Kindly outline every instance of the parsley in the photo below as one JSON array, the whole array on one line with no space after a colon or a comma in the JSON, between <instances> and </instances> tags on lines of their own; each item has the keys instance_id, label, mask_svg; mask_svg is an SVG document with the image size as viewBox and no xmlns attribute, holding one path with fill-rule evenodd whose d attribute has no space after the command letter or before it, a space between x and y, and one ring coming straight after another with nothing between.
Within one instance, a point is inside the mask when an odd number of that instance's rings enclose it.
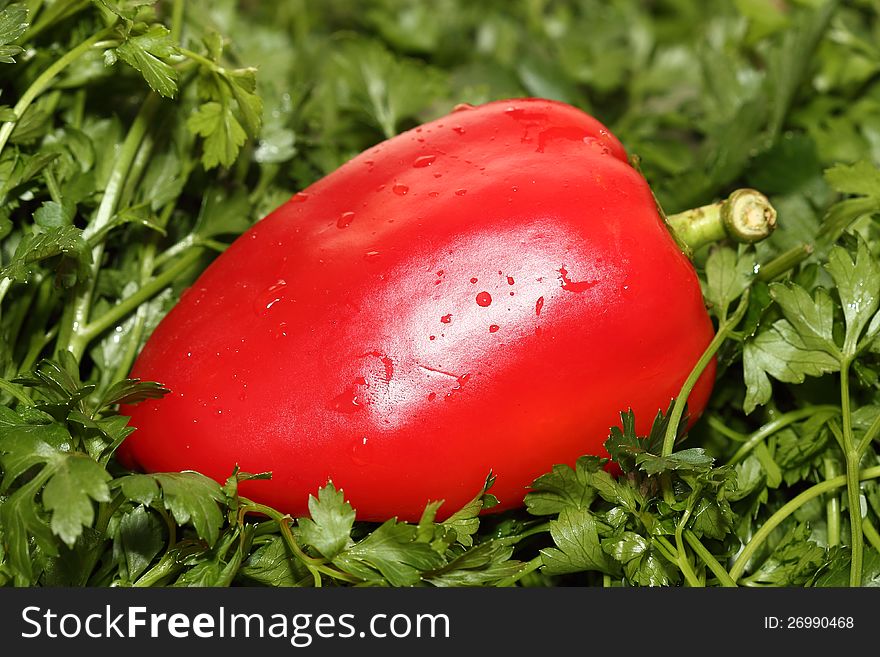
<instances>
[{"instance_id":1,"label":"parsley","mask_svg":"<svg viewBox=\"0 0 880 657\"><path fill-rule=\"evenodd\" d=\"M199 0L97 0L77 2L0 2L0 585L151 586L816 586L875 585L880 579L880 150L880 52L873 46L880 16L871 3L742 1L695 4L655 3L506 3L503 10L450 0L438 14L419 3L376 0L363 12L347 12L340 3L240 3ZM722 198L735 186L752 186L769 195L779 214L779 229L755 246L718 243L692 254L717 335L671 405L653 418L637 418L625 407L605 443L607 458L588 455L536 478L521 509L492 514L492 472L470 502L438 523L442 499L428 504L419 523L365 522L331 481L312 493L308 517L294 519L239 495L239 482L269 475L233 472L223 485L196 472L139 474L126 471L113 455L132 430L118 407L168 393L158 383L127 378L137 351L186 286L238 235L297 191L384 138L461 104L532 94L562 99L594 113L636 154L662 208L671 213ZM686 393L714 356L719 370L711 404L689 430ZM645 436L636 431L637 420L654 420Z\"/></svg>"},{"instance_id":2,"label":"parsley","mask_svg":"<svg viewBox=\"0 0 880 657\"><path fill-rule=\"evenodd\" d=\"M14 43L26 30L28 26L28 9L24 4L16 3L5 8L0 14L0 62L8 64L15 64L14 56L18 55L23 51L22 47Z\"/></svg>"}]
</instances>

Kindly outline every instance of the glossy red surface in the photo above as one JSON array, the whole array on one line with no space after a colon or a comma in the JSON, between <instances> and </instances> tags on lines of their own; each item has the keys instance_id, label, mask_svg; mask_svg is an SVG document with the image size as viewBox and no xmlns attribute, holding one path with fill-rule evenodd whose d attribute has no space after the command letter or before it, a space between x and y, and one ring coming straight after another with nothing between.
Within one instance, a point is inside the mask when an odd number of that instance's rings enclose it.
<instances>
[{"instance_id":1,"label":"glossy red surface","mask_svg":"<svg viewBox=\"0 0 880 657\"><path fill-rule=\"evenodd\" d=\"M646 432L658 409L666 408L713 335L694 270L666 230L645 180L628 164L622 145L596 120L565 104L528 98L463 109L371 148L296 196L245 233L207 269L153 333L131 375L164 383L172 393L123 410L138 429L121 447L123 461L151 471L196 469L223 482L236 464L248 472L273 471L272 481L244 482L241 494L295 515L306 515L308 497L331 478L356 508L360 519L418 519L427 501L445 499L440 516L449 515L479 492L490 470L498 476L493 491L504 509L519 506L532 479L583 454L604 454L602 444L623 410L633 407L639 429ZM706 404L714 376L714 364L704 374L688 402L694 418Z\"/></svg>"}]
</instances>

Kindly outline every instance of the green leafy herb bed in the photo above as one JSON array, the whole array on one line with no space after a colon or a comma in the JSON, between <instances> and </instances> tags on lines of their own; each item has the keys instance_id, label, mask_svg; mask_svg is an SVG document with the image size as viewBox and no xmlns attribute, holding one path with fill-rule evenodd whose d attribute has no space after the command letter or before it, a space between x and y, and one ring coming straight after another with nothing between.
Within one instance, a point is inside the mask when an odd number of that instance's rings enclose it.
<instances>
[{"instance_id":1,"label":"green leafy herb bed","mask_svg":"<svg viewBox=\"0 0 880 657\"><path fill-rule=\"evenodd\" d=\"M345 0L267 2L111 0L26 0L0 8L0 585L537 586L835 586L880 584L880 234L874 221L880 207L880 16L871 0L581 1ZM612 477L602 460L589 456L540 476L521 511L479 515L492 502L490 478L471 503L444 522L434 522L437 505L429 505L420 523L364 523L332 484L314 494L310 518L291 518L237 495L238 481L261 474L232 473L224 486L195 473L133 474L114 461L113 452L132 431L117 406L165 394L160 384L126 379L139 348L185 287L240 233L292 195L369 146L465 102L475 104L525 95L564 100L595 115L622 139L668 213L711 202L744 185L767 193L779 214L779 230L758 246L714 245L693 254L717 331L718 378L709 408L685 438L681 404L658 416L649 436L637 436L625 408L605 444L623 474Z\"/></svg>"}]
</instances>

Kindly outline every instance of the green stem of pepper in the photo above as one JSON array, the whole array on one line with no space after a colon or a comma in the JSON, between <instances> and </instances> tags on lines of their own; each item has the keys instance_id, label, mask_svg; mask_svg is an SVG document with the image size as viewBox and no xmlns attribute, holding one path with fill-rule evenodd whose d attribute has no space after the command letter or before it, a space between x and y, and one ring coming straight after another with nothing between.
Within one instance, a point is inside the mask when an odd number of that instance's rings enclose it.
<instances>
[{"instance_id":1,"label":"green stem of pepper","mask_svg":"<svg viewBox=\"0 0 880 657\"><path fill-rule=\"evenodd\" d=\"M667 224L679 242L684 244L692 252L708 244L729 238L742 243L753 243L764 239L770 235L776 226L776 211L764 195L754 189L745 188L734 191L726 200L671 215L666 216Z\"/></svg>"}]
</instances>

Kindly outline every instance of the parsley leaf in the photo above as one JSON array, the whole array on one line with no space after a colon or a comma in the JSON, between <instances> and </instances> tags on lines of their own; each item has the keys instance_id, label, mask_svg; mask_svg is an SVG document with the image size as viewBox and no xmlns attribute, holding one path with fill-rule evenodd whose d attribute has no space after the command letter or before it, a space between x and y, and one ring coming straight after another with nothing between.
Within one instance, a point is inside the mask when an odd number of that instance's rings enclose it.
<instances>
[{"instance_id":1,"label":"parsley leaf","mask_svg":"<svg viewBox=\"0 0 880 657\"><path fill-rule=\"evenodd\" d=\"M152 25L144 32L135 36L128 36L124 42L115 49L115 54L121 59L141 73L146 81L153 90L165 97L174 97L177 91L177 74L174 68L164 60L175 54L176 50L168 29L161 25Z\"/></svg>"},{"instance_id":2,"label":"parsley leaf","mask_svg":"<svg viewBox=\"0 0 880 657\"><path fill-rule=\"evenodd\" d=\"M497 504L497 499L487 491L494 485L495 476L490 473L485 482L482 490L470 501L441 523L442 529L450 531L455 541L464 546L469 547L473 545L473 536L478 530L480 525L479 514L485 509L489 509Z\"/></svg>"},{"instance_id":3,"label":"parsley leaf","mask_svg":"<svg viewBox=\"0 0 880 657\"><path fill-rule=\"evenodd\" d=\"M584 456L579 458L574 468L561 464L554 466L551 472L541 476L534 481L525 499L526 506L532 515L554 515L568 507L580 509L589 507L598 494L594 482L597 477L609 476L601 470L603 461L597 457Z\"/></svg>"},{"instance_id":4,"label":"parsley leaf","mask_svg":"<svg viewBox=\"0 0 880 657\"><path fill-rule=\"evenodd\" d=\"M291 558L289 551L281 537L276 535L269 538L268 542L253 551L243 563L237 576L243 583L279 587L296 586L299 581L309 574L300 561Z\"/></svg>"},{"instance_id":5,"label":"parsley leaf","mask_svg":"<svg viewBox=\"0 0 880 657\"><path fill-rule=\"evenodd\" d=\"M731 303L740 297L745 290L750 286L755 274L756 266L754 253L750 250L745 250L739 257L734 250L725 246L712 249L705 265L706 282L703 288L704 296L712 311L722 322L726 320L728 309Z\"/></svg>"},{"instance_id":6,"label":"parsley leaf","mask_svg":"<svg viewBox=\"0 0 880 657\"><path fill-rule=\"evenodd\" d=\"M433 570L443 564L443 557L435 551L427 544L416 541L416 527L390 519L373 531L369 535L343 551L334 558L333 563L351 573L365 580L377 583L383 579L393 586L412 586L419 582L422 571Z\"/></svg>"},{"instance_id":7,"label":"parsley leaf","mask_svg":"<svg viewBox=\"0 0 880 657\"><path fill-rule=\"evenodd\" d=\"M205 139L202 161L205 167L209 169L218 166L229 166L234 162L241 146L245 143L247 135L241 125L232 112L228 103L209 101L200 106L198 110L190 117L187 124L191 131Z\"/></svg>"},{"instance_id":8,"label":"parsley leaf","mask_svg":"<svg viewBox=\"0 0 880 657\"><path fill-rule=\"evenodd\" d=\"M19 45L10 45L19 38L29 26L27 6L21 3L14 3L0 11L0 62L10 64L15 63L14 57L24 51Z\"/></svg>"},{"instance_id":9,"label":"parsley leaf","mask_svg":"<svg viewBox=\"0 0 880 657\"><path fill-rule=\"evenodd\" d=\"M605 442L605 446L614 461L620 465L624 472L631 472L638 468L655 473L665 469L656 459L660 457L673 403L670 403L669 410L665 413L658 411L648 435L643 437L637 435L635 427L635 416L631 409L625 413L621 413L621 427L611 427L609 438ZM680 420L676 435L681 439L687 422L686 411ZM676 463L684 464L688 457L682 459L669 461L668 464L670 468Z\"/></svg>"},{"instance_id":10,"label":"parsley leaf","mask_svg":"<svg viewBox=\"0 0 880 657\"><path fill-rule=\"evenodd\" d=\"M825 550L810 539L810 529L807 524L801 523L790 528L767 558L749 578L750 583L780 586L797 586L802 585L825 565Z\"/></svg>"},{"instance_id":11,"label":"parsley leaf","mask_svg":"<svg viewBox=\"0 0 880 657\"><path fill-rule=\"evenodd\" d=\"M550 533L557 548L546 548L541 551L544 571L549 574L560 574L594 570L614 575L616 571L613 563L602 548L599 535L599 523L589 510L565 507L550 524Z\"/></svg>"},{"instance_id":12,"label":"parsley leaf","mask_svg":"<svg viewBox=\"0 0 880 657\"><path fill-rule=\"evenodd\" d=\"M24 237L19 243L11 260L0 272L0 276L27 283L36 271L35 264L60 256L55 268L59 282L69 287L78 279L87 278L91 259L91 251L82 235L82 230L72 225L61 225Z\"/></svg>"},{"instance_id":13,"label":"parsley leaf","mask_svg":"<svg viewBox=\"0 0 880 657\"><path fill-rule=\"evenodd\" d=\"M113 485L121 490L128 500L145 505L168 509L179 524L192 523L198 535L210 545L215 544L218 539L223 518L219 505L224 499L220 484L198 473L185 471L177 473L133 474L114 480Z\"/></svg>"},{"instance_id":14,"label":"parsley leaf","mask_svg":"<svg viewBox=\"0 0 880 657\"><path fill-rule=\"evenodd\" d=\"M311 518L300 518L297 522L302 540L316 548L325 558L333 560L350 542L350 535L355 518L355 511L345 499L342 490L337 491L331 481L319 490L317 498L310 495L308 505Z\"/></svg>"},{"instance_id":15,"label":"parsley leaf","mask_svg":"<svg viewBox=\"0 0 880 657\"><path fill-rule=\"evenodd\" d=\"M113 546L113 554L123 571L126 582L134 582L149 567L153 560L160 552L164 546L162 521L146 507L142 505L138 505L122 514L115 532Z\"/></svg>"},{"instance_id":16,"label":"parsley leaf","mask_svg":"<svg viewBox=\"0 0 880 657\"><path fill-rule=\"evenodd\" d=\"M880 212L880 170L868 160L860 160L852 164L837 163L825 171L825 178L830 186L838 192L848 196L828 208L819 236L827 243L836 242L848 227L858 219L864 216Z\"/></svg>"},{"instance_id":17,"label":"parsley leaf","mask_svg":"<svg viewBox=\"0 0 880 657\"><path fill-rule=\"evenodd\" d=\"M84 454L70 451L70 436L65 427L44 415L23 416L0 406L0 460L4 473L0 491L9 491L18 478L35 469L33 478L15 490L0 506L0 517L7 526L7 541L14 547L11 551L12 565L25 577L31 576L29 536L34 535L38 545L50 555L58 553L51 536L57 536L71 548L86 526L90 526L94 517L93 501L108 501L110 476L103 467ZM42 487L42 496L36 495Z\"/></svg>"},{"instance_id":18,"label":"parsley leaf","mask_svg":"<svg viewBox=\"0 0 880 657\"><path fill-rule=\"evenodd\" d=\"M86 455L70 454L55 465L53 475L48 481L43 491L42 500L45 508L51 515L51 530L71 548L84 528L91 526L94 516L94 508L92 502L106 502L110 500L109 488L106 483L112 478L103 467Z\"/></svg>"},{"instance_id":19,"label":"parsley leaf","mask_svg":"<svg viewBox=\"0 0 880 657\"><path fill-rule=\"evenodd\" d=\"M836 246L830 251L826 268L834 280L845 319L846 329L843 347L844 356L850 358L855 355L864 329L876 314L880 301L880 265L870 254L864 239L858 238L854 259L842 246ZM880 317L878 315L865 339L870 341L880 328Z\"/></svg>"}]
</instances>

